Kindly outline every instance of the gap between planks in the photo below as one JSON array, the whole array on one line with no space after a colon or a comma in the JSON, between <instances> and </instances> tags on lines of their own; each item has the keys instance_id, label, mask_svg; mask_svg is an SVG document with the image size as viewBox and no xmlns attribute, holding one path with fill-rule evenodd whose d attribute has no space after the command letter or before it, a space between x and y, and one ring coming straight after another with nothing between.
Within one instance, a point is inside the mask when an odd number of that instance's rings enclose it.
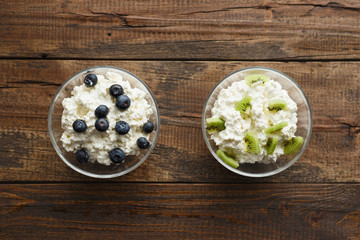
<instances>
[{"instance_id":1,"label":"gap between planks","mask_svg":"<svg viewBox=\"0 0 360 240\"><path fill-rule=\"evenodd\" d=\"M165 182L143 181L113 181L101 180L94 179L94 181L0 181L0 185L18 185L22 184L29 185L40 185L63 184L85 184L83 183L92 184L132 184L137 185L141 184L154 185L245 185L243 184L250 185L260 185L258 184L268 185L310 185L356 185L360 184L360 182L305 182L307 183L301 182Z\"/></svg>"},{"instance_id":2,"label":"gap between planks","mask_svg":"<svg viewBox=\"0 0 360 240\"><path fill-rule=\"evenodd\" d=\"M212 58L208 59L204 58L183 58L185 59L173 58L175 59L169 58L164 59L162 58L155 58L151 59L147 58L142 59L140 58L118 58L120 59L112 58L48 58L18 57L0 57L0 60L35 60L33 61L39 60L44 61L42 60L56 61L61 60L68 61L66 60L72 61L76 60L77 61L139 61L137 62L146 61L159 61L168 62L175 61L190 62L194 61L203 62L225 62L229 61L250 62L359 62L360 58L348 59L314 59L308 58L303 59L291 58L282 58L276 59L278 58L268 59L231 59L233 58L225 59L220 59Z\"/></svg>"}]
</instances>

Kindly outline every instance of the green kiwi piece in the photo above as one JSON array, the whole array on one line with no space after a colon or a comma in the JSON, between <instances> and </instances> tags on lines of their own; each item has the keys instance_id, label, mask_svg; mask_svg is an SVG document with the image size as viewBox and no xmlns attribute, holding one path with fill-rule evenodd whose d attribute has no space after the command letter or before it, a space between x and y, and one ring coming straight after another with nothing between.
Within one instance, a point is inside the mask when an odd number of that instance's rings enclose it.
<instances>
[{"instance_id":1,"label":"green kiwi piece","mask_svg":"<svg viewBox=\"0 0 360 240\"><path fill-rule=\"evenodd\" d=\"M266 152L267 150L267 155L271 155L274 151L279 140L279 138L275 137L269 137L267 142L265 146Z\"/></svg>"},{"instance_id":2,"label":"green kiwi piece","mask_svg":"<svg viewBox=\"0 0 360 240\"><path fill-rule=\"evenodd\" d=\"M279 111L285 109L287 105L285 101L283 100L277 99L273 99L269 101L269 105L268 106L269 111Z\"/></svg>"},{"instance_id":3,"label":"green kiwi piece","mask_svg":"<svg viewBox=\"0 0 360 240\"><path fill-rule=\"evenodd\" d=\"M296 137L294 137L290 139L285 141L284 144L284 154L287 155L288 155L296 151L303 143L303 138L300 136Z\"/></svg>"},{"instance_id":4,"label":"green kiwi piece","mask_svg":"<svg viewBox=\"0 0 360 240\"><path fill-rule=\"evenodd\" d=\"M245 80L248 85L250 86L254 83L259 82L257 81L262 81L262 83L266 83L265 82L269 81L270 78L267 76L263 74L251 74L253 75L249 75L245 76Z\"/></svg>"},{"instance_id":5,"label":"green kiwi piece","mask_svg":"<svg viewBox=\"0 0 360 240\"><path fill-rule=\"evenodd\" d=\"M250 96L245 96L244 98L239 101L235 103L235 110L238 111L239 111L243 114L248 114L250 113L251 105L250 103L252 99Z\"/></svg>"},{"instance_id":6,"label":"green kiwi piece","mask_svg":"<svg viewBox=\"0 0 360 240\"><path fill-rule=\"evenodd\" d=\"M216 151L216 153L223 161L225 163L230 166L234 168L238 168L239 167L239 163L233 158L229 156L223 151L219 149L219 150Z\"/></svg>"},{"instance_id":7,"label":"green kiwi piece","mask_svg":"<svg viewBox=\"0 0 360 240\"><path fill-rule=\"evenodd\" d=\"M216 133L214 132L218 132L218 130L216 129L207 129L208 134L210 135Z\"/></svg>"},{"instance_id":8,"label":"green kiwi piece","mask_svg":"<svg viewBox=\"0 0 360 240\"><path fill-rule=\"evenodd\" d=\"M260 149L259 142L257 138L254 133L250 132L247 132L244 138L245 141L247 145L247 152L253 153L257 154L260 153Z\"/></svg>"},{"instance_id":9,"label":"green kiwi piece","mask_svg":"<svg viewBox=\"0 0 360 240\"><path fill-rule=\"evenodd\" d=\"M225 129L225 121L221 118L207 118L206 121L207 129L209 134L211 134L215 132L216 131L221 131Z\"/></svg>"},{"instance_id":10,"label":"green kiwi piece","mask_svg":"<svg viewBox=\"0 0 360 240\"><path fill-rule=\"evenodd\" d=\"M286 122L281 122L273 126L267 128L263 131L267 134L269 134L279 130L287 126L289 124Z\"/></svg>"}]
</instances>

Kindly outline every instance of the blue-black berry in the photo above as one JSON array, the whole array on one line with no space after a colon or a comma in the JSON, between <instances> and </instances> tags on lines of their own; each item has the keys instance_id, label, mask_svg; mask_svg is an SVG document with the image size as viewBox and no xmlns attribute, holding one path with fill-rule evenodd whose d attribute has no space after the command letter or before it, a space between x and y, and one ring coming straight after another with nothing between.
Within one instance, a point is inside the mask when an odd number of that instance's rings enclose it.
<instances>
[{"instance_id":1,"label":"blue-black berry","mask_svg":"<svg viewBox=\"0 0 360 240\"><path fill-rule=\"evenodd\" d=\"M73 126L72 124L74 131L81 133L79 132L81 132L85 131L87 128L87 126L84 120L77 119L79 120L74 121Z\"/></svg>"},{"instance_id":2,"label":"blue-black berry","mask_svg":"<svg viewBox=\"0 0 360 240\"><path fill-rule=\"evenodd\" d=\"M79 149L78 151L77 149L76 155L75 153L77 161L81 163L87 163L89 158L89 156L87 152L86 153L85 149Z\"/></svg>"},{"instance_id":3,"label":"blue-black berry","mask_svg":"<svg viewBox=\"0 0 360 240\"><path fill-rule=\"evenodd\" d=\"M98 119L97 119L95 123L95 127L98 131L103 132L104 132L108 129L109 125L108 121L106 120L108 119L102 118Z\"/></svg>"},{"instance_id":4,"label":"blue-black berry","mask_svg":"<svg viewBox=\"0 0 360 240\"><path fill-rule=\"evenodd\" d=\"M149 143L147 139L143 137L139 137L141 138L138 138L137 142L137 146L141 149L145 149L149 147L150 144Z\"/></svg>"},{"instance_id":5,"label":"blue-black berry","mask_svg":"<svg viewBox=\"0 0 360 240\"><path fill-rule=\"evenodd\" d=\"M105 105L100 105L96 108L95 112L95 116L98 118L105 118L107 115L109 111L108 107Z\"/></svg>"},{"instance_id":6,"label":"blue-black berry","mask_svg":"<svg viewBox=\"0 0 360 240\"><path fill-rule=\"evenodd\" d=\"M116 84L112 85L109 89L109 92L112 97L115 98L123 94L124 91L123 90L122 86L118 84Z\"/></svg>"},{"instance_id":7,"label":"blue-black berry","mask_svg":"<svg viewBox=\"0 0 360 240\"><path fill-rule=\"evenodd\" d=\"M116 98L116 103L115 103L117 108L120 110L125 110L130 107L131 103L131 102L128 96L124 95L121 95Z\"/></svg>"},{"instance_id":8,"label":"blue-black berry","mask_svg":"<svg viewBox=\"0 0 360 240\"><path fill-rule=\"evenodd\" d=\"M154 124L152 122L148 121L148 122L144 124L143 129L143 131L147 133L151 133L154 129Z\"/></svg>"},{"instance_id":9,"label":"blue-black berry","mask_svg":"<svg viewBox=\"0 0 360 240\"><path fill-rule=\"evenodd\" d=\"M96 75L94 74L89 74L85 76L84 81L84 82L87 87L94 87L97 83L98 79Z\"/></svg>"},{"instance_id":10,"label":"blue-black berry","mask_svg":"<svg viewBox=\"0 0 360 240\"><path fill-rule=\"evenodd\" d=\"M122 149L118 148L116 148L112 149L109 153L109 157L112 162L116 164L121 163L123 163L125 160L126 155L125 154Z\"/></svg>"},{"instance_id":11,"label":"blue-black berry","mask_svg":"<svg viewBox=\"0 0 360 240\"><path fill-rule=\"evenodd\" d=\"M118 134L123 135L129 132L130 128L129 124L127 122L123 121L118 121L115 126L115 130Z\"/></svg>"}]
</instances>

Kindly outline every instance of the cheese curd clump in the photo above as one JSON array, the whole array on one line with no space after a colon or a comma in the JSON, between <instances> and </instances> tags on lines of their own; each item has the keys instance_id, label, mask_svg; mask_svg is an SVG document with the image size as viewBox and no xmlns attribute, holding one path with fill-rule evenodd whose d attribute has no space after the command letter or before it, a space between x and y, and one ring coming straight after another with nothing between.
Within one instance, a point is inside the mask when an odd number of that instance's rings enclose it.
<instances>
[{"instance_id":1,"label":"cheese curd clump","mask_svg":"<svg viewBox=\"0 0 360 240\"><path fill-rule=\"evenodd\" d=\"M62 115L61 124L64 131L61 137L61 141L66 151L75 153L79 149L86 149L89 155L89 161L94 163L96 161L101 164L110 165L109 151L115 148L121 148L126 155L139 155L140 150L136 143L138 138L144 137L149 141L149 134L145 134L142 130L143 126L154 112L146 99L146 93L138 88L132 88L128 81L124 80L122 75L108 71L105 75L97 75L98 81L94 87L88 87L84 84L74 87L70 97L63 100L62 104L64 109ZM115 105L115 99L110 96L109 89L114 84L118 84L122 86L124 93L131 99L131 104L129 108L123 111L119 110ZM110 111L106 117L110 127L104 132L97 131L94 126L97 119L93 111L100 105L106 105ZM127 134L119 135L115 130L115 124L119 121L126 121L130 126L130 130ZM81 119L86 122L87 128L84 132L79 133L74 131L73 124L76 119Z\"/></svg>"},{"instance_id":2,"label":"cheese curd clump","mask_svg":"<svg viewBox=\"0 0 360 240\"><path fill-rule=\"evenodd\" d=\"M264 132L265 129L281 122L286 122L289 124L276 133L280 143L295 136L297 125L297 105L288 95L287 91L283 89L281 85L272 79L264 83L260 81L253 83L250 87L245 80L241 80L236 82L227 88L221 90L215 103L211 110L212 118L222 118L225 122L226 129L221 131L212 133L211 138L219 148L234 157L240 163L253 163L257 162L266 163L276 162L277 158L284 153L283 144L278 144L272 154L268 156L265 148L269 135ZM259 141L260 153L256 154L247 152L247 145L244 138L247 131L253 132ZM235 109L235 104L246 96L251 96L251 105L250 114L245 116ZM287 106L284 110L276 111L269 111L268 106L271 99L279 99L285 101Z\"/></svg>"}]
</instances>

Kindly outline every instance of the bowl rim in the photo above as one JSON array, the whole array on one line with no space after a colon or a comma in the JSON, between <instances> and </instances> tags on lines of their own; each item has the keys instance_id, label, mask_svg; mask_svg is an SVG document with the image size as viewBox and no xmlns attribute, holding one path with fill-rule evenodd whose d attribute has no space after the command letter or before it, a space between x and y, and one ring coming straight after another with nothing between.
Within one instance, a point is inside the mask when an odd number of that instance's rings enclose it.
<instances>
[{"instance_id":1,"label":"bowl rim","mask_svg":"<svg viewBox=\"0 0 360 240\"><path fill-rule=\"evenodd\" d=\"M202 114L202 119L201 123L202 127L202 131L205 142L209 150L216 160L223 166L229 170L242 176L258 178L271 176L281 172L285 170L294 164L301 156L306 149L311 137L312 131L312 122L313 122L311 106L304 92L297 82L291 78L291 77L284 73L272 68L266 67L256 66L251 67L245 67L230 73L217 83L210 92L207 98L203 107ZM248 70L253 70L253 69L269 71L272 71L282 75L293 83L299 89L305 100L305 102L308 107L309 118L308 121L309 121L308 138L304 141L302 149L300 151L293 159L283 166L272 171L264 173L250 173L241 171L230 166L224 163L217 155L212 148L209 141L207 137L207 133L205 123L205 114L207 105L210 98L218 86L227 79L227 78L236 73Z\"/></svg>"},{"instance_id":2,"label":"bowl rim","mask_svg":"<svg viewBox=\"0 0 360 240\"><path fill-rule=\"evenodd\" d=\"M134 74L124 69L118 67L110 66L93 66L95 67L90 67L82 70L74 74L70 77L59 87L52 100L50 106L48 116L48 129L50 137L51 142L54 148L58 155L63 161L64 163L77 172L86 176L101 179L105 179L118 177L126 174L134 170L144 162L148 157L154 148L156 144L159 135L160 129L160 114L157 102L155 97L149 87L138 77ZM69 162L62 153L60 149L56 143L55 138L52 131L52 123L51 121L55 103L55 101L59 95L59 94L66 84L72 80L76 76L81 74L81 73L96 69L100 69L98 68L113 69L118 70L129 74L139 81L148 91L155 105L156 113L157 125L154 139L148 150L141 160L132 167L120 172L111 174L103 174L103 175L91 173L77 167Z\"/></svg>"}]
</instances>

